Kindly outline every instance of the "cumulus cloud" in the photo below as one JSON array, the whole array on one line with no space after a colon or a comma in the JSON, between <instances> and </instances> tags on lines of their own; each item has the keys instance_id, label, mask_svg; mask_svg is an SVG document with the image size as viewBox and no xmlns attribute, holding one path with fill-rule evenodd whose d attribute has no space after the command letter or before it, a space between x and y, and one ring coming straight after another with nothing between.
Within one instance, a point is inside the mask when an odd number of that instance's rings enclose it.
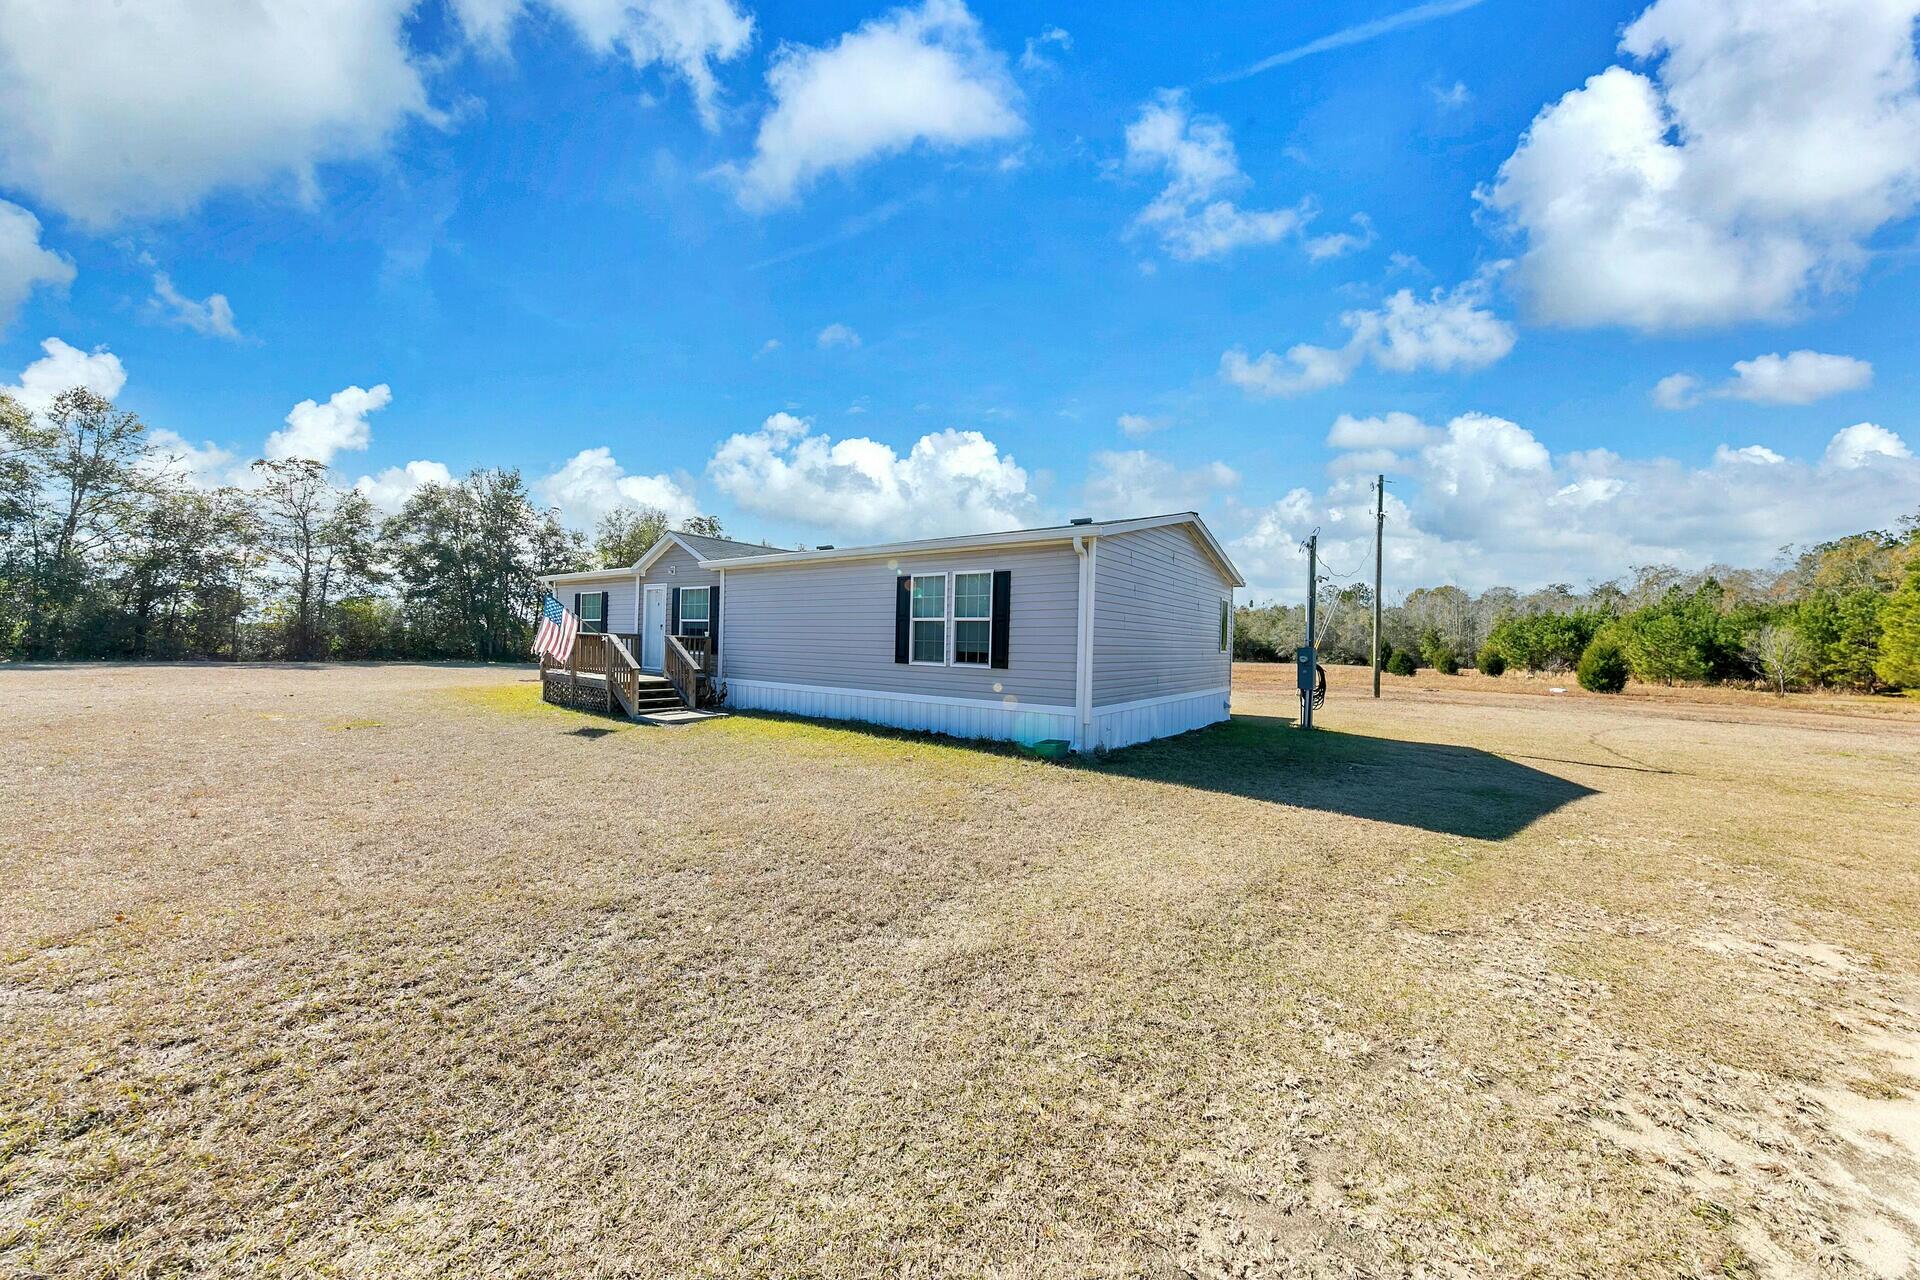
<instances>
[{"instance_id":1,"label":"cumulus cloud","mask_svg":"<svg viewBox=\"0 0 1920 1280\"><path fill-rule=\"evenodd\" d=\"M170 429L158 428L149 431L147 439L152 449L148 463L156 470L197 488L246 487L254 483L256 478L247 459L241 458L229 449L208 440L196 444Z\"/></svg>"},{"instance_id":2,"label":"cumulus cloud","mask_svg":"<svg viewBox=\"0 0 1920 1280\"><path fill-rule=\"evenodd\" d=\"M1238 485L1240 478L1232 468L1216 460L1189 469L1142 450L1097 452L1092 456L1090 472L1082 493L1087 510L1097 518L1121 518L1202 509L1216 496Z\"/></svg>"},{"instance_id":3,"label":"cumulus cloud","mask_svg":"<svg viewBox=\"0 0 1920 1280\"><path fill-rule=\"evenodd\" d=\"M375 507L388 514L398 512L412 495L427 485L447 485L452 483L453 477L448 467L438 461L414 460L400 466L388 467L374 474L360 476L352 486L365 496Z\"/></svg>"},{"instance_id":4,"label":"cumulus cloud","mask_svg":"<svg viewBox=\"0 0 1920 1280\"><path fill-rule=\"evenodd\" d=\"M1305 209L1251 210L1241 208L1226 197L1251 185L1241 168L1226 124L1214 116L1192 114L1188 97L1183 90L1162 90L1146 102L1126 131L1126 165L1131 171L1164 174L1168 183L1134 221L1134 233L1154 235L1171 257L1188 261L1219 258L1245 246L1278 242L1305 225Z\"/></svg>"},{"instance_id":5,"label":"cumulus cloud","mask_svg":"<svg viewBox=\"0 0 1920 1280\"><path fill-rule=\"evenodd\" d=\"M780 411L766 418L757 431L732 435L714 451L707 470L713 481L740 508L809 529L854 536L923 537L1016 528L1033 523L1038 507L1027 473L980 432L949 429L920 436L903 457L887 444L862 436L835 440L813 431L811 420Z\"/></svg>"},{"instance_id":6,"label":"cumulus cloud","mask_svg":"<svg viewBox=\"0 0 1920 1280\"><path fill-rule=\"evenodd\" d=\"M213 293L203 300L196 300L179 292L166 272L156 272L154 276L154 293L149 303L170 321L204 335L239 341L243 336L237 328L232 307L224 294Z\"/></svg>"},{"instance_id":7,"label":"cumulus cloud","mask_svg":"<svg viewBox=\"0 0 1920 1280\"><path fill-rule=\"evenodd\" d=\"M1371 219L1364 213L1354 214L1350 221L1355 230L1309 236L1302 243L1310 260L1317 262L1340 257L1371 245L1377 237Z\"/></svg>"},{"instance_id":8,"label":"cumulus cloud","mask_svg":"<svg viewBox=\"0 0 1920 1280\"><path fill-rule=\"evenodd\" d=\"M410 57L404 26L414 0L342 0L319 6L296 0L258 0L245 4L128 4L107 0L41 4L16 1L0 5L0 182L98 226L129 217L182 213L215 189L289 179L301 191L312 191L318 165L383 153L391 135L409 119L434 119L419 68Z\"/></svg>"},{"instance_id":9,"label":"cumulus cloud","mask_svg":"<svg viewBox=\"0 0 1920 1280\"><path fill-rule=\"evenodd\" d=\"M1841 430L1830 441L1823 457L1823 466L1838 471L1851 471L1873 466L1886 460L1904 462L1912 460L1913 454L1900 436L1876 424L1860 423Z\"/></svg>"},{"instance_id":10,"label":"cumulus cloud","mask_svg":"<svg viewBox=\"0 0 1920 1280\"><path fill-rule=\"evenodd\" d=\"M1132 413L1121 413L1116 420L1116 425L1123 435L1131 439L1140 439L1166 426L1167 419Z\"/></svg>"},{"instance_id":11,"label":"cumulus cloud","mask_svg":"<svg viewBox=\"0 0 1920 1280\"><path fill-rule=\"evenodd\" d=\"M10 326L20 307L35 288L42 285L65 286L75 278L75 268L68 259L41 244L41 223L29 210L0 199L0 332Z\"/></svg>"},{"instance_id":12,"label":"cumulus cloud","mask_svg":"<svg viewBox=\"0 0 1920 1280\"><path fill-rule=\"evenodd\" d=\"M823 350L839 348L858 348L862 341L858 333L846 324L835 322L824 327L817 336L816 345Z\"/></svg>"},{"instance_id":13,"label":"cumulus cloud","mask_svg":"<svg viewBox=\"0 0 1920 1280\"><path fill-rule=\"evenodd\" d=\"M1690 465L1671 458L1627 459L1603 449L1553 455L1530 431L1508 420L1470 412L1454 419L1407 455L1388 493L1385 551L1389 592L1450 580L1475 591L1499 583L1527 589L1557 581L1579 583L1611 576L1636 563L1699 567L1715 562L1764 565L1784 543L1821 541L1866 527L1889 525L1911 509L1920 465L1897 435L1868 423L1837 432L1819 461L1788 458L1762 446L1722 447L1708 465ZM1296 545L1319 526L1323 555L1336 566L1361 565L1373 555L1370 475L1341 474L1321 493L1299 488L1254 513L1229 550L1258 589L1297 598L1304 567Z\"/></svg>"},{"instance_id":14,"label":"cumulus cloud","mask_svg":"<svg viewBox=\"0 0 1920 1280\"><path fill-rule=\"evenodd\" d=\"M1399 411L1392 411L1380 416L1360 417L1343 413L1337 417L1326 438L1328 447L1341 450L1399 450L1433 443L1441 434L1415 415Z\"/></svg>"},{"instance_id":15,"label":"cumulus cloud","mask_svg":"<svg viewBox=\"0 0 1920 1280\"><path fill-rule=\"evenodd\" d=\"M759 124L753 156L742 166L724 168L745 208L762 210L785 204L824 174L847 171L880 156L901 152L923 142L937 147L964 147L1016 137L1026 129L1017 109L1018 96L1001 55L986 43L978 21L959 0L926 0L919 8L901 8L869 21L825 48L784 44L775 54L766 78L774 102Z\"/></svg>"},{"instance_id":16,"label":"cumulus cloud","mask_svg":"<svg viewBox=\"0 0 1920 1280\"><path fill-rule=\"evenodd\" d=\"M286 427L271 434L265 442L264 456L271 459L303 458L330 465L338 452L365 450L372 439L368 416L390 404L393 396L388 384L378 384L368 390L354 385L334 393L324 405L310 399L297 403L285 417Z\"/></svg>"},{"instance_id":17,"label":"cumulus cloud","mask_svg":"<svg viewBox=\"0 0 1920 1280\"><path fill-rule=\"evenodd\" d=\"M1920 64L1915 58L1914 27L1920 0L1833 0L1787 3L1770 0L1658 0L1625 29L1620 48L1652 73L1614 65L1542 110L1480 200L1526 241L1515 279L1536 314L1547 323L1666 330L1789 316L1811 295L1845 286L1857 271L1874 231L1911 213L1920 194Z\"/></svg>"},{"instance_id":18,"label":"cumulus cloud","mask_svg":"<svg viewBox=\"0 0 1920 1280\"><path fill-rule=\"evenodd\" d=\"M1771 353L1733 364L1733 376L1716 387L1708 388L1695 376L1683 373L1662 378L1654 390L1654 401L1660 408L1687 409L1709 398L1728 398L1769 405L1805 405L1836 394L1871 386L1874 367L1868 362L1851 357L1798 349L1785 355Z\"/></svg>"},{"instance_id":19,"label":"cumulus cloud","mask_svg":"<svg viewBox=\"0 0 1920 1280\"><path fill-rule=\"evenodd\" d=\"M555 472L534 483L534 492L542 501L559 509L565 522L577 528L592 528L604 516L618 507L658 509L666 514L670 523L677 524L700 512L689 482L666 474L629 474L613 456L611 449L603 446L580 451Z\"/></svg>"},{"instance_id":20,"label":"cumulus cloud","mask_svg":"<svg viewBox=\"0 0 1920 1280\"><path fill-rule=\"evenodd\" d=\"M1449 290L1436 289L1424 300L1405 288L1394 294L1378 309L1346 311L1340 322L1351 332L1348 342L1338 349L1297 343L1282 357L1269 350L1254 358L1237 346L1222 354L1220 376L1252 395L1268 397L1301 394L1345 383L1364 361L1391 372L1470 370L1496 363L1510 352L1517 338L1512 325L1496 316L1486 305L1487 284L1483 277Z\"/></svg>"},{"instance_id":21,"label":"cumulus cloud","mask_svg":"<svg viewBox=\"0 0 1920 1280\"><path fill-rule=\"evenodd\" d=\"M18 383L4 390L23 407L34 414L44 412L59 393L77 387L84 387L108 399L116 398L127 381L126 371L118 357L104 347L97 347L91 352L84 352L56 337L48 337L41 345L43 355L23 369Z\"/></svg>"},{"instance_id":22,"label":"cumulus cloud","mask_svg":"<svg viewBox=\"0 0 1920 1280\"><path fill-rule=\"evenodd\" d=\"M524 12L538 7L565 21L588 47L602 57L621 51L637 70L658 65L679 76L690 88L703 121L710 129L717 124L717 85L712 64L731 60L746 51L754 29L753 19L730 0L454 0L454 7L465 31L477 42L502 52L508 47L514 25Z\"/></svg>"}]
</instances>

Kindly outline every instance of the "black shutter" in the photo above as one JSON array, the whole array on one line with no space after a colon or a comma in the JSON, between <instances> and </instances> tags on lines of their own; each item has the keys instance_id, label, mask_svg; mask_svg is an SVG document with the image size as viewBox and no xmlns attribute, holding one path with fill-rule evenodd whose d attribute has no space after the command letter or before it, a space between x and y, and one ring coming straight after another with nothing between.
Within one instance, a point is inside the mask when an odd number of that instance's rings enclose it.
<instances>
[{"instance_id":1,"label":"black shutter","mask_svg":"<svg viewBox=\"0 0 1920 1280\"><path fill-rule=\"evenodd\" d=\"M717 656L720 644L720 586L717 582L709 587L709 614L708 633L711 652Z\"/></svg>"},{"instance_id":2,"label":"black shutter","mask_svg":"<svg viewBox=\"0 0 1920 1280\"><path fill-rule=\"evenodd\" d=\"M895 663L908 664L910 656L911 606L911 576L900 576L896 578Z\"/></svg>"},{"instance_id":3,"label":"black shutter","mask_svg":"<svg viewBox=\"0 0 1920 1280\"><path fill-rule=\"evenodd\" d=\"M600 631L604 633L611 633L610 616L610 593L602 591L600 595Z\"/></svg>"},{"instance_id":4,"label":"black shutter","mask_svg":"<svg viewBox=\"0 0 1920 1280\"><path fill-rule=\"evenodd\" d=\"M582 618L582 611L581 607L582 593L576 591L573 595L573 612L577 620ZM580 626L582 630L586 629L582 620Z\"/></svg>"},{"instance_id":5,"label":"black shutter","mask_svg":"<svg viewBox=\"0 0 1920 1280\"><path fill-rule=\"evenodd\" d=\"M668 635L679 635L680 619L680 588L674 586L670 591L670 599L668 625Z\"/></svg>"},{"instance_id":6,"label":"black shutter","mask_svg":"<svg viewBox=\"0 0 1920 1280\"><path fill-rule=\"evenodd\" d=\"M992 579L992 609L990 659L990 668L1007 669L1009 661L1011 573L1006 570L995 570Z\"/></svg>"}]
</instances>

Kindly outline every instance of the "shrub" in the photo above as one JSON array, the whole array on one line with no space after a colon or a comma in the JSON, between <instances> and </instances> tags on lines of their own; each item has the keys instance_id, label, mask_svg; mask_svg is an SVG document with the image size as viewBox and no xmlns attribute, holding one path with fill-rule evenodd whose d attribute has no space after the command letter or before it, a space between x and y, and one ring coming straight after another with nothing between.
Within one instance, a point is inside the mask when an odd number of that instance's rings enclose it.
<instances>
[{"instance_id":1,"label":"shrub","mask_svg":"<svg viewBox=\"0 0 1920 1280\"><path fill-rule=\"evenodd\" d=\"M1476 666L1481 674L1494 677L1502 676L1507 665L1505 657L1496 647L1489 643L1482 646L1476 660Z\"/></svg>"},{"instance_id":2,"label":"shrub","mask_svg":"<svg viewBox=\"0 0 1920 1280\"><path fill-rule=\"evenodd\" d=\"M1457 675L1461 665L1451 649L1443 645L1436 648L1427 655L1431 666L1442 675Z\"/></svg>"},{"instance_id":3,"label":"shrub","mask_svg":"<svg viewBox=\"0 0 1920 1280\"><path fill-rule=\"evenodd\" d=\"M1590 692L1619 693L1624 689L1629 673L1629 664L1618 641L1611 632L1603 632L1595 637L1582 654L1577 667L1577 679L1580 686Z\"/></svg>"},{"instance_id":4,"label":"shrub","mask_svg":"<svg viewBox=\"0 0 1920 1280\"><path fill-rule=\"evenodd\" d=\"M1569 613L1510 614L1495 625L1487 644L1498 651L1507 662L1532 672L1565 668L1576 661L1609 616L1598 610L1579 610Z\"/></svg>"},{"instance_id":5,"label":"shrub","mask_svg":"<svg viewBox=\"0 0 1920 1280\"><path fill-rule=\"evenodd\" d=\"M1411 653L1404 650L1395 650L1386 664L1386 670L1392 674L1402 676L1413 676L1416 671L1416 663Z\"/></svg>"}]
</instances>

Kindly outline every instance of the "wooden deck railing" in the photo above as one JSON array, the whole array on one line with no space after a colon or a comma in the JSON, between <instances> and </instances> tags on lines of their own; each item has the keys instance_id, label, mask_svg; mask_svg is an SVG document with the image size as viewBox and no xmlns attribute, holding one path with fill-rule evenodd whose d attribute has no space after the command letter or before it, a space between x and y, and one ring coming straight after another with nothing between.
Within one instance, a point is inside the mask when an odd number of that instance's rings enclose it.
<instances>
[{"instance_id":1,"label":"wooden deck railing","mask_svg":"<svg viewBox=\"0 0 1920 1280\"><path fill-rule=\"evenodd\" d=\"M605 642L606 674L609 687L630 717L636 710L641 669L622 639L617 634L608 634L602 637Z\"/></svg>"},{"instance_id":2,"label":"wooden deck railing","mask_svg":"<svg viewBox=\"0 0 1920 1280\"><path fill-rule=\"evenodd\" d=\"M699 638L667 635L665 645L664 674L688 707L697 709L700 703L705 653L696 656L688 647L687 642Z\"/></svg>"}]
</instances>

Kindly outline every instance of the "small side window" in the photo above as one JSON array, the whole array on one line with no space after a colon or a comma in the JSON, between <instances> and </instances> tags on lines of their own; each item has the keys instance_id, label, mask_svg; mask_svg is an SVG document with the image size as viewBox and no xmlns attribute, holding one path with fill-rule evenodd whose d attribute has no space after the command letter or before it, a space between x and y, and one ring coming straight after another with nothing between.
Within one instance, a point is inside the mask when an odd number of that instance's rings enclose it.
<instances>
[{"instance_id":1,"label":"small side window","mask_svg":"<svg viewBox=\"0 0 1920 1280\"><path fill-rule=\"evenodd\" d=\"M1223 598L1220 603L1220 615L1219 638L1220 651L1224 653L1230 651L1232 614L1230 598Z\"/></svg>"}]
</instances>

